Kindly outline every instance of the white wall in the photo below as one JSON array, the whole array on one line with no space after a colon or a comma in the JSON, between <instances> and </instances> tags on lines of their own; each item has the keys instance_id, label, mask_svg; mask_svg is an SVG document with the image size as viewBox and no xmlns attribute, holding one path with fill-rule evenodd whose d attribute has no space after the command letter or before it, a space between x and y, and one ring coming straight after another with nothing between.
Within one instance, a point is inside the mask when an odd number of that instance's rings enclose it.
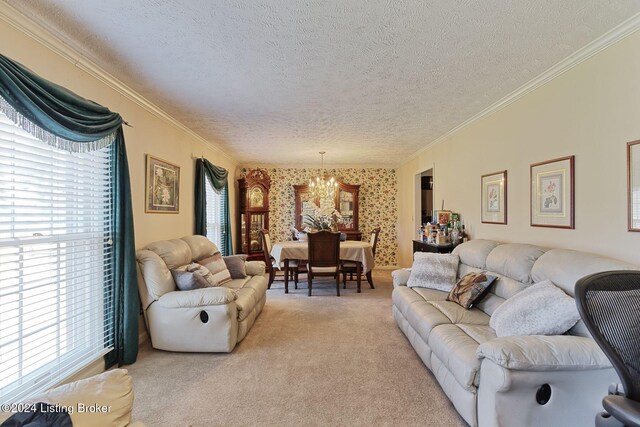
<instances>
[{"instance_id":1,"label":"white wall","mask_svg":"<svg viewBox=\"0 0 640 427\"><path fill-rule=\"evenodd\" d=\"M70 89L82 96L93 100L122 115L133 127L124 127L132 186L136 246L140 248L153 241L175 238L194 233L194 191L195 159L203 156L213 163L230 170L230 203L232 211L232 228L236 219L236 193L234 179L237 162L217 149L205 144L184 130L157 116L103 82L99 80L4 21L0 18L0 53L21 63L43 77ZM180 201L180 214L145 214L145 157L147 153L181 166Z\"/></svg>"},{"instance_id":2,"label":"white wall","mask_svg":"<svg viewBox=\"0 0 640 427\"><path fill-rule=\"evenodd\" d=\"M402 266L411 264L411 240L415 234L415 175L435 165L434 206L439 207L443 198L447 209L460 212L473 238L495 239L506 242L525 242L551 247L569 248L599 253L640 265L640 233L627 232L626 142L640 139L640 32L636 32L494 114L476 122L456 133L443 143L426 150L398 169L399 201L399 259ZM575 154L576 204L575 230L568 230L533 227L529 226L529 164ZM480 175L508 169L508 225L480 224Z\"/></svg>"}]
</instances>

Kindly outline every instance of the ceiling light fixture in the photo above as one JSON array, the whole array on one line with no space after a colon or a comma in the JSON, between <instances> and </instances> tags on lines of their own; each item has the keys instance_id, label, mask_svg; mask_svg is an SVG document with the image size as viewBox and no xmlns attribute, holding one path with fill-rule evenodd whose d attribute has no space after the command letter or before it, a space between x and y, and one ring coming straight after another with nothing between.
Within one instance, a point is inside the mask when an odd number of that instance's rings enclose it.
<instances>
[{"instance_id":1,"label":"ceiling light fixture","mask_svg":"<svg viewBox=\"0 0 640 427\"><path fill-rule=\"evenodd\" d=\"M335 197L335 190L338 185L334 177L327 177L324 170L324 155L326 152L322 151L318 153L321 155L321 165L320 174L314 178L310 178L309 185L310 192L313 198L318 198L319 200L326 199L331 199Z\"/></svg>"}]
</instances>

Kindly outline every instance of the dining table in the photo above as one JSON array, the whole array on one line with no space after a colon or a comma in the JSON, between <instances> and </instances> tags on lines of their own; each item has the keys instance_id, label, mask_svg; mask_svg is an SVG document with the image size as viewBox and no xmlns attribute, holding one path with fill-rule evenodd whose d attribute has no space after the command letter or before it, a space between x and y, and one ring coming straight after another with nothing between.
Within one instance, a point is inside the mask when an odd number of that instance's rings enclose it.
<instances>
[{"instance_id":1,"label":"dining table","mask_svg":"<svg viewBox=\"0 0 640 427\"><path fill-rule=\"evenodd\" d=\"M348 240L340 242L340 261L352 261L356 262L357 268L357 292L361 292L361 274L370 272L375 267L375 262L372 247L369 242ZM308 241L284 241L273 244L270 254L274 259L277 266L283 266L284 272L284 277L285 293L288 293L289 265L290 260L308 260Z\"/></svg>"}]
</instances>

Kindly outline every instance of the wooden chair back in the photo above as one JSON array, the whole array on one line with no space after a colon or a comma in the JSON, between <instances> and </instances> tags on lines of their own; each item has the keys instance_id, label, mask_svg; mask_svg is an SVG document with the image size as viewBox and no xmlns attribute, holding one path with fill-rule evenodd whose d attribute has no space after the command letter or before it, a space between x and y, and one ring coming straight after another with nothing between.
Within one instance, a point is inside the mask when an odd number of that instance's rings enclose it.
<instances>
[{"instance_id":1,"label":"wooden chair back","mask_svg":"<svg viewBox=\"0 0 640 427\"><path fill-rule=\"evenodd\" d=\"M261 239L263 252L264 256L264 262L266 263L267 269L271 268L272 264L270 252L272 247L269 232L266 228L259 231Z\"/></svg>"},{"instance_id":2,"label":"wooden chair back","mask_svg":"<svg viewBox=\"0 0 640 427\"><path fill-rule=\"evenodd\" d=\"M371 231L371 240L370 240L372 248L372 252L375 258L376 249L379 238L379 234L381 230L380 227L378 227Z\"/></svg>"},{"instance_id":3,"label":"wooden chair back","mask_svg":"<svg viewBox=\"0 0 640 427\"><path fill-rule=\"evenodd\" d=\"M326 230L322 230L317 232L308 233L308 262L311 267L331 267L340 265L340 233L336 233Z\"/></svg>"}]
</instances>

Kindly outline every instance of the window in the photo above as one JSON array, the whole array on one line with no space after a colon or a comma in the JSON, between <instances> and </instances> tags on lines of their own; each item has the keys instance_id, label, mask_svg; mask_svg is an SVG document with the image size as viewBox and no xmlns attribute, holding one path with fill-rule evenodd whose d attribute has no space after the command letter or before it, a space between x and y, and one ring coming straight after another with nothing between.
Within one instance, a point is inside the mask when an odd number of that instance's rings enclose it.
<instances>
[{"instance_id":1,"label":"window","mask_svg":"<svg viewBox=\"0 0 640 427\"><path fill-rule=\"evenodd\" d=\"M224 244L226 234L228 231L225 226L225 214L226 206L225 199L226 187L219 191L215 190L209 178L207 176L206 195L206 222L207 238L213 242L219 249L223 255L232 255L230 254L226 254Z\"/></svg>"},{"instance_id":2,"label":"window","mask_svg":"<svg viewBox=\"0 0 640 427\"><path fill-rule=\"evenodd\" d=\"M111 305L113 290L111 247L112 207L111 182L114 145L87 153L69 153L45 144L14 124L0 112L0 403L17 401L34 392L48 388L103 356L113 344L112 325L105 321L105 312Z\"/></svg>"}]
</instances>

